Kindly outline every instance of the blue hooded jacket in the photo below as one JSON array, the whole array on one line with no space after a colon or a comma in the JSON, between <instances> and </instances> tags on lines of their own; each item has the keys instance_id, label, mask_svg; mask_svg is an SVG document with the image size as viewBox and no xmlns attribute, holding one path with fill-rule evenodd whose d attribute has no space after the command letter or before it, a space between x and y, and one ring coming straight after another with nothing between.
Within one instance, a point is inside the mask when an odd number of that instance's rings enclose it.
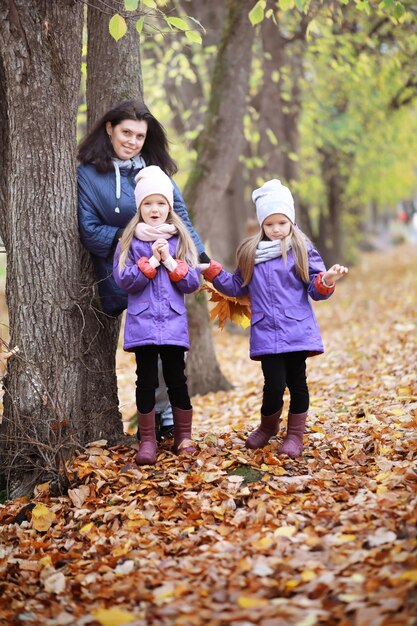
<instances>
[{"instance_id":1,"label":"blue hooded jacket","mask_svg":"<svg viewBox=\"0 0 417 626\"><path fill-rule=\"evenodd\" d=\"M116 177L114 171L102 173L97 171L93 164L80 164L78 168L78 217L81 241L84 246L91 254L95 272L100 300L104 313L113 316L118 316L127 306L127 293L116 284L112 275L113 267L113 258L118 239L119 230L124 229L137 212L134 193L135 185L135 176L141 168L120 168L120 199L116 200ZM204 247L198 235L192 225L182 196L177 186L172 180L174 191L174 210L184 222L190 232L199 254L204 253Z\"/></svg>"}]
</instances>

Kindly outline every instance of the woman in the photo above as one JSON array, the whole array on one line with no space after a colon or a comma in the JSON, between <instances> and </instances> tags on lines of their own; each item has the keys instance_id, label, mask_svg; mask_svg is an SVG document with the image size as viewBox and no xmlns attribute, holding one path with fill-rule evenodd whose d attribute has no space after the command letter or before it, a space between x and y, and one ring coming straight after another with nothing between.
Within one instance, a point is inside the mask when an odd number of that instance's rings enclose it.
<instances>
[{"instance_id":1,"label":"woman","mask_svg":"<svg viewBox=\"0 0 417 626\"><path fill-rule=\"evenodd\" d=\"M125 227L136 213L135 194L135 177L139 170L148 165L157 165L170 177L176 172L177 168L168 151L168 142L163 127L142 102L130 100L122 102L104 114L91 131L80 143L78 153L78 215L81 241L92 257L101 305L104 313L112 317L120 315L127 306L127 293L117 286L112 275L114 251ZM181 194L173 181L174 193L174 210L186 225L196 246L201 262L209 262L202 243L191 223ZM165 391L162 404L169 407L162 415L161 435L172 429L172 416ZM161 398L157 404L161 408Z\"/></svg>"}]
</instances>

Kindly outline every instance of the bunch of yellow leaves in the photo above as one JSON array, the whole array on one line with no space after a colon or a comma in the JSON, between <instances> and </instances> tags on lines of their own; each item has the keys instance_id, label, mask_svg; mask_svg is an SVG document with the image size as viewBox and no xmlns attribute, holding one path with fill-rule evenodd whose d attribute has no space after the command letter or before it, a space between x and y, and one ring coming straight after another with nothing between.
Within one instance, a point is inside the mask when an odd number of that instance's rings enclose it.
<instances>
[{"instance_id":1,"label":"bunch of yellow leaves","mask_svg":"<svg viewBox=\"0 0 417 626\"><path fill-rule=\"evenodd\" d=\"M210 318L211 322L217 321L219 328L223 329L226 322L229 320L246 329L250 324L251 314L250 301L249 296L245 296L237 298L224 295L219 292L213 287L204 283L201 289L207 291L210 295L209 301L217 304L210 309Z\"/></svg>"}]
</instances>

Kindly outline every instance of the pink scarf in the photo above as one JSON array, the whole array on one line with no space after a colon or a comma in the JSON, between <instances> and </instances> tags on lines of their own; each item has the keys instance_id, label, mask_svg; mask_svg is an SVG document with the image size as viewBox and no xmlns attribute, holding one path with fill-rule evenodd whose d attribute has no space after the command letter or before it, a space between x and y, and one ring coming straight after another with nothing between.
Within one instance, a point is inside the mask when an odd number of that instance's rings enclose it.
<instances>
[{"instance_id":1,"label":"pink scarf","mask_svg":"<svg viewBox=\"0 0 417 626\"><path fill-rule=\"evenodd\" d=\"M160 238L168 239L177 234L177 230L175 225L166 223L161 224L157 226L153 226L149 225L144 222L139 222L135 229L135 237L143 241L155 241Z\"/></svg>"}]
</instances>

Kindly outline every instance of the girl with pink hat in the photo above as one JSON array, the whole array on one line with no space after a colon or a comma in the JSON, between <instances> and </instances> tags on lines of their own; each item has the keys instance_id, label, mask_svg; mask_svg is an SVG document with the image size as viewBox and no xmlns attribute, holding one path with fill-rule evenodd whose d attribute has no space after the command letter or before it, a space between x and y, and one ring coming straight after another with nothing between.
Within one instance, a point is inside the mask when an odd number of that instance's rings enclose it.
<instances>
[{"instance_id":1,"label":"girl with pink hat","mask_svg":"<svg viewBox=\"0 0 417 626\"><path fill-rule=\"evenodd\" d=\"M197 250L186 226L173 210L173 187L170 178L157 166L152 165L141 170L136 177L135 195L137 212L125 229L116 249L113 265L113 273L116 284L127 292L128 298L126 321L124 335L124 350L135 352L137 368L136 399L140 432L140 444L136 459L137 465L156 464L157 442L155 431L155 391L158 387L158 356L162 362L162 370L173 412L174 426L174 449L179 454L192 454L196 449L191 439L192 419L192 409L185 376L185 351L189 349L188 323L184 295L198 289L200 282L200 272L197 268Z\"/></svg>"}]
</instances>

